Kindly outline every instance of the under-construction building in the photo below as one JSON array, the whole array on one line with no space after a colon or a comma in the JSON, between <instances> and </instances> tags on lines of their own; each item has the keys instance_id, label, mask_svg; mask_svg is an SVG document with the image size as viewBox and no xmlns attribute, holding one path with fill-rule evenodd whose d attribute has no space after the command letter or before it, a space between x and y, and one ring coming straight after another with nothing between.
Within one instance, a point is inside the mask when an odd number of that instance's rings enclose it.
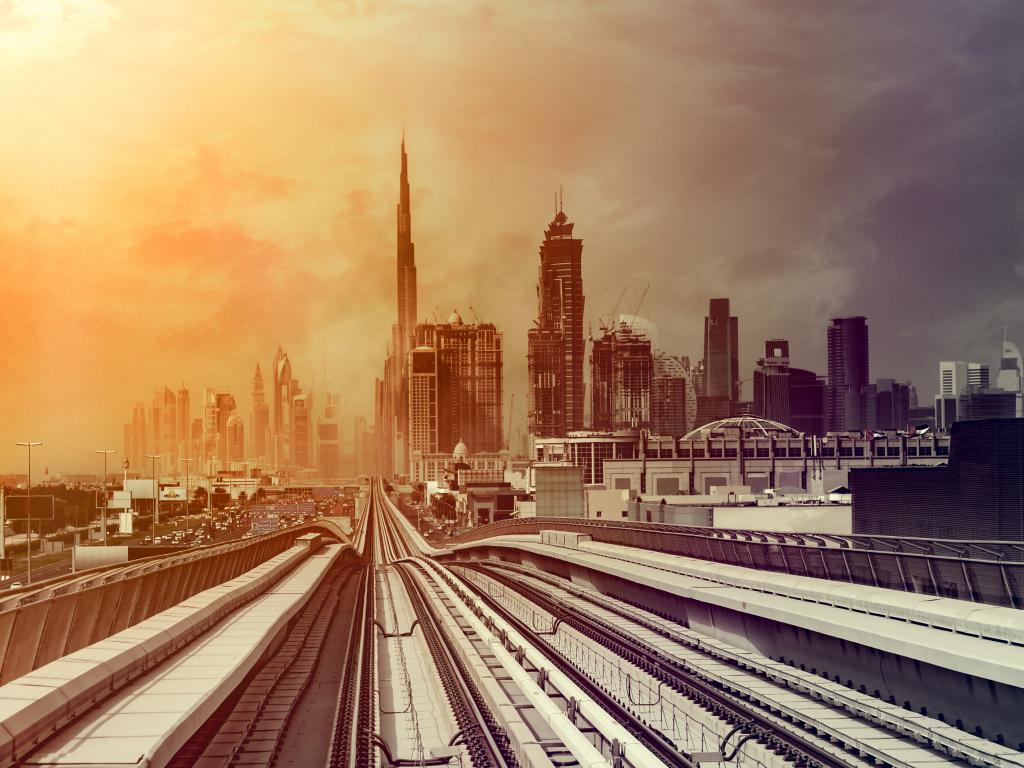
<instances>
[{"instance_id":1,"label":"under-construction building","mask_svg":"<svg viewBox=\"0 0 1024 768\"><path fill-rule=\"evenodd\" d=\"M633 331L627 323L619 323L616 327L604 330L602 337L593 340L591 360L592 384L592 427L597 430L631 430L651 428L651 393L653 369L653 357L650 339Z\"/></svg>"}]
</instances>

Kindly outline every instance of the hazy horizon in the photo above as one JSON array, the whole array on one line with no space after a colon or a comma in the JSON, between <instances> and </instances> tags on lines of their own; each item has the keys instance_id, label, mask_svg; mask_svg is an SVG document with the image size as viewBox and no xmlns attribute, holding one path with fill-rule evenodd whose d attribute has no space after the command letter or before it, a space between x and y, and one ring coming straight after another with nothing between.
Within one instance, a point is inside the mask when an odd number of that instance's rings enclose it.
<instances>
[{"instance_id":1,"label":"hazy horizon","mask_svg":"<svg viewBox=\"0 0 1024 768\"><path fill-rule=\"evenodd\" d=\"M833 315L866 315L871 329L871 378L912 379L924 403L931 402L940 359L997 360L1003 331L1024 346L1024 309L1018 297L1024 275L1024 40L1016 39L1024 4L824 2L523 3L512 8L466 3L116 3L103 0L16 1L0 8L0 77L11 115L0 128L0 307L7 331L0 353L0 473L24 472L25 457L15 440L45 440L33 455L33 472L97 472L99 447L122 450L122 429L136 400L147 406L157 386L188 386L196 418L204 386L231 391L248 425L250 379L258 361L266 374L278 344L287 351L303 389L319 391L325 370L341 395L346 431L355 415L372 422L373 389L395 317L395 224L401 135L408 145L421 320L453 311L494 322L505 335L505 414L515 393L514 427L525 428L526 333L536 313L537 250L560 184L582 248L588 325L610 313L623 286L629 286L618 312L631 314L649 284L640 314L657 323L663 350L699 360L708 298L729 296L740 326L741 378L747 378L768 337L790 338L794 365L825 373L825 328Z\"/></svg>"}]
</instances>

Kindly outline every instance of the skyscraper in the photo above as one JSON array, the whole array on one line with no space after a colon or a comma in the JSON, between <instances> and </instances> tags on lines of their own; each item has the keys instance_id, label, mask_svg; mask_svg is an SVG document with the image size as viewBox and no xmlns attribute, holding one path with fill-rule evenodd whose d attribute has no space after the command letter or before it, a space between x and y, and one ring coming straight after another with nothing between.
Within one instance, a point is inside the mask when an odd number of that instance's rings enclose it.
<instances>
[{"instance_id":1,"label":"skyscraper","mask_svg":"<svg viewBox=\"0 0 1024 768\"><path fill-rule=\"evenodd\" d=\"M953 423L961 419L960 408L960 399L970 385L977 390L989 389L989 366L976 362L956 361L939 361L939 372L938 392L935 399L935 422L937 429L948 430Z\"/></svg>"},{"instance_id":2,"label":"skyscraper","mask_svg":"<svg viewBox=\"0 0 1024 768\"><path fill-rule=\"evenodd\" d=\"M738 317L730 315L730 302L728 298L712 298L709 302L709 312L705 319L704 334L704 369L703 394L698 397L698 414L697 421L701 424L732 415L740 398L738 363Z\"/></svg>"},{"instance_id":3,"label":"skyscraper","mask_svg":"<svg viewBox=\"0 0 1024 768\"><path fill-rule=\"evenodd\" d=\"M204 391L203 446L203 459L208 468L213 467L224 469L228 467L229 458L227 422L235 412L236 404L233 396L229 393L210 389Z\"/></svg>"},{"instance_id":4,"label":"skyscraper","mask_svg":"<svg viewBox=\"0 0 1024 768\"><path fill-rule=\"evenodd\" d=\"M651 388L654 364L651 342L647 336L635 333L630 325L621 321L616 327L604 329L603 335L593 341L591 360L592 426L598 430L628 430L651 429Z\"/></svg>"},{"instance_id":5,"label":"skyscraper","mask_svg":"<svg viewBox=\"0 0 1024 768\"><path fill-rule=\"evenodd\" d=\"M183 384L177 393L176 417L177 425L176 429L178 444L178 452L179 458L188 458L192 456L190 440L191 415L190 392Z\"/></svg>"},{"instance_id":6,"label":"skyscraper","mask_svg":"<svg viewBox=\"0 0 1024 768\"><path fill-rule=\"evenodd\" d=\"M317 425L317 443L318 467L321 477L325 479L339 478L341 469L341 438L339 418L340 398L338 394L325 391L323 414Z\"/></svg>"},{"instance_id":7,"label":"skyscraper","mask_svg":"<svg viewBox=\"0 0 1024 768\"><path fill-rule=\"evenodd\" d=\"M812 371L790 367L788 376L789 380L789 401L790 415L788 425L799 432L809 435L824 436L826 431L825 420L826 383L825 379Z\"/></svg>"},{"instance_id":8,"label":"skyscraper","mask_svg":"<svg viewBox=\"0 0 1024 768\"><path fill-rule=\"evenodd\" d=\"M132 419L124 428L125 443L124 448L124 458L129 461L129 467L137 472L144 471L145 456L148 452L146 415L144 405L138 401L133 408Z\"/></svg>"},{"instance_id":9,"label":"skyscraper","mask_svg":"<svg viewBox=\"0 0 1024 768\"><path fill-rule=\"evenodd\" d=\"M1016 417L1024 416L1024 404L1022 404L1022 392L1024 392L1024 360L1017 345L1004 338L1001 355L1000 368L996 383L997 388L1005 391L1014 393L1016 397L1016 406L1015 413Z\"/></svg>"},{"instance_id":10,"label":"skyscraper","mask_svg":"<svg viewBox=\"0 0 1024 768\"><path fill-rule=\"evenodd\" d=\"M876 379L875 386L875 398L874 417L872 422L869 426L876 429L886 430L895 429L904 429L910 424L910 382L898 382L891 378Z\"/></svg>"},{"instance_id":11,"label":"skyscraper","mask_svg":"<svg viewBox=\"0 0 1024 768\"><path fill-rule=\"evenodd\" d=\"M784 339L768 339L765 343L765 353L763 358L759 359L753 374L753 388L754 392L753 415L769 419L790 426L790 386L789 341Z\"/></svg>"},{"instance_id":12,"label":"skyscraper","mask_svg":"<svg viewBox=\"0 0 1024 768\"><path fill-rule=\"evenodd\" d=\"M696 418L696 409L697 398L687 365L682 358L668 355L661 352L655 352L651 391L651 429L654 434L659 435L683 436L692 428Z\"/></svg>"},{"instance_id":13,"label":"skyscraper","mask_svg":"<svg viewBox=\"0 0 1024 768\"><path fill-rule=\"evenodd\" d=\"M545 233L545 238L540 247L540 263L538 281L538 317L533 328L528 331L528 372L529 427L532 434L539 437L556 437L583 428L584 402L584 369L585 340L583 333L584 299L582 277L582 240L573 236L573 225L560 206Z\"/></svg>"},{"instance_id":14,"label":"skyscraper","mask_svg":"<svg viewBox=\"0 0 1024 768\"><path fill-rule=\"evenodd\" d=\"M274 387L272 405L273 462L277 465L289 465L293 463L292 440L292 407L294 398L299 392L298 382L293 377L289 356L279 346L273 360L273 381Z\"/></svg>"},{"instance_id":15,"label":"skyscraper","mask_svg":"<svg viewBox=\"0 0 1024 768\"><path fill-rule=\"evenodd\" d=\"M828 374L828 388L826 404L827 430L836 432L863 430L868 427L873 404L869 384L869 349L868 326L865 317L833 318L827 332Z\"/></svg>"},{"instance_id":16,"label":"skyscraper","mask_svg":"<svg viewBox=\"0 0 1024 768\"><path fill-rule=\"evenodd\" d=\"M409 408L410 450L425 454L450 453L461 440L474 453L497 452L504 447L502 423L503 367L503 335L491 323L465 325L458 312L453 312L446 324L420 324L416 330L416 346L411 355L408 376L410 389Z\"/></svg>"},{"instance_id":17,"label":"skyscraper","mask_svg":"<svg viewBox=\"0 0 1024 768\"><path fill-rule=\"evenodd\" d=\"M407 155L403 135L401 147L401 165L399 191L399 202L397 206L397 245L396 262L397 284L397 322L393 328L393 334L391 355L393 372L390 395L392 399L391 417L394 421L391 428L394 447L394 472L399 475L407 475L408 465L408 362L416 327L417 305L417 277L415 261L415 249L412 241L410 192Z\"/></svg>"},{"instance_id":18,"label":"skyscraper","mask_svg":"<svg viewBox=\"0 0 1024 768\"><path fill-rule=\"evenodd\" d=\"M312 419L312 407L311 396L307 394L296 394L292 400L291 415L292 434L291 439L292 456L291 463L294 467L305 468L311 467L310 438Z\"/></svg>"},{"instance_id":19,"label":"skyscraper","mask_svg":"<svg viewBox=\"0 0 1024 768\"><path fill-rule=\"evenodd\" d=\"M266 401L264 381L260 367L257 362L251 388L251 395L252 411L250 419L250 428L251 458L261 463L266 463L269 459L268 446L269 442L270 422L269 406Z\"/></svg>"},{"instance_id":20,"label":"skyscraper","mask_svg":"<svg viewBox=\"0 0 1024 768\"><path fill-rule=\"evenodd\" d=\"M155 391L152 399L148 424L149 434L148 444L152 451L161 455L158 466L161 472L176 472L178 467L177 398L173 390L162 386Z\"/></svg>"},{"instance_id":21,"label":"skyscraper","mask_svg":"<svg viewBox=\"0 0 1024 768\"><path fill-rule=\"evenodd\" d=\"M241 416L233 412L225 422L225 456L226 468L232 468L231 464L238 464L245 461L245 450L244 422Z\"/></svg>"}]
</instances>

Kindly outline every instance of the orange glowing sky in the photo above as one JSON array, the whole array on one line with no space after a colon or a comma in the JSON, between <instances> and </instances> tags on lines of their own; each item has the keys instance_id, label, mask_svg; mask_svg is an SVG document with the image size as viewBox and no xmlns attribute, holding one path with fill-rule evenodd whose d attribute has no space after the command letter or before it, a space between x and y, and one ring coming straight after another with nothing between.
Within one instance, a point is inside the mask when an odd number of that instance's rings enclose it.
<instances>
[{"instance_id":1,"label":"orange glowing sky","mask_svg":"<svg viewBox=\"0 0 1024 768\"><path fill-rule=\"evenodd\" d=\"M147 404L158 385L190 387L195 418L204 385L230 390L247 416L249 382L257 360L267 369L278 343L288 351L304 388L321 389L325 370L343 396L344 417L371 416L372 392L394 316L394 221L401 131L408 140L421 317L471 306L505 332L507 392L516 392L516 427L525 417L525 334L535 311L536 250L559 183L583 245L589 322L610 311L622 285L631 286L620 311L632 311L644 284L653 284L642 311L660 324L662 347L698 359L707 297L729 295L738 309L744 370L768 334L792 337L797 364L823 370L824 327L830 314L862 311L881 324L892 293L860 304L872 282L861 276L891 257L865 217L906 179L934 164L916 149L913 130L896 125L896 146L874 139L892 132L867 120L883 99L942 71L913 55L916 40L937 44L977 20L888 18L850 3L813 3L796 15L786 2L435 2L10 0L0 4L0 318L0 471L21 471L24 457L14 440L45 440L37 460L52 471L94 471L94 448L122 448L122 427L137 399ZM1008 297L983 316L952 315L957 325L900 330L913 352L873 347L872 375L932 380L938 357L964 356L1020 314ZM927 112L912 115L951 147L966 139ZM887 176L865 174L863 165L887 168Z\"/></svg>"}]
</instances>

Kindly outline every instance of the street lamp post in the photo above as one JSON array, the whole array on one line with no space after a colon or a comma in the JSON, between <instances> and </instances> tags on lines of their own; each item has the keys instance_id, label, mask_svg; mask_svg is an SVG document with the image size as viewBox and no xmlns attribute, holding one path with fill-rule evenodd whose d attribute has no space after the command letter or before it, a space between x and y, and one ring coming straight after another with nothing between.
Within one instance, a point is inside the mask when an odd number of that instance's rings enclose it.
<instances>
[{"instance_id":1,"label":"street lamp post","mask_svg":"<svg viewBox=\"0 0 1024 768\"><path fill-rule=\"evenodd\" d=\"M31 511L31 455L32 447L41 446L43 441L25 441L16 443L18 446L27 447L28 451L28 470L27 493L27 572L26 583L31 584L31 522L32 518Z\"/></svg>"},{"instance_id":2,"label":"street lamp post","mask_svg":"<svg viewBox=\"0 0 1024 768\"><path fill-rule=\"evenodd\" d=\"M156 460L162 458L162 454L151 455L147 454L146 457L152 460L154 498L154 505L152 523L152 544L156 545L156 534L158 518L159 504L159 494L157 477L156 472Z\"/></svg>"},{"instance_id":3,"label":"street lamp post","mask_svg":"<svg viewBox=\"0 0 1024 768\"><path fill-rule=\"evenodd\" d=\"M104 502L101 514L101 521L103 537L103 545L107 546L107 522L106 515L108 499L107 498L107 456L117 452L111 448L106 450L97 450L93 453L103 454L104 465L103 482Z\"/></svg>"},{"instance_id":4,"label":"street lamp post","mask_svg":"<svg viewBox=\"0 0 1024 768\"><path fill-rule=\"evenodd\" d=\"M189 499L188 495L189 491L189 474L190 466L193 460L192 458L184 458L179 459L179 463L185 463L186 467L186 479L185 490L186 494L185 499L186 523L185 534L187 539L189 532Z\"/></svg>"}]
</instances>

